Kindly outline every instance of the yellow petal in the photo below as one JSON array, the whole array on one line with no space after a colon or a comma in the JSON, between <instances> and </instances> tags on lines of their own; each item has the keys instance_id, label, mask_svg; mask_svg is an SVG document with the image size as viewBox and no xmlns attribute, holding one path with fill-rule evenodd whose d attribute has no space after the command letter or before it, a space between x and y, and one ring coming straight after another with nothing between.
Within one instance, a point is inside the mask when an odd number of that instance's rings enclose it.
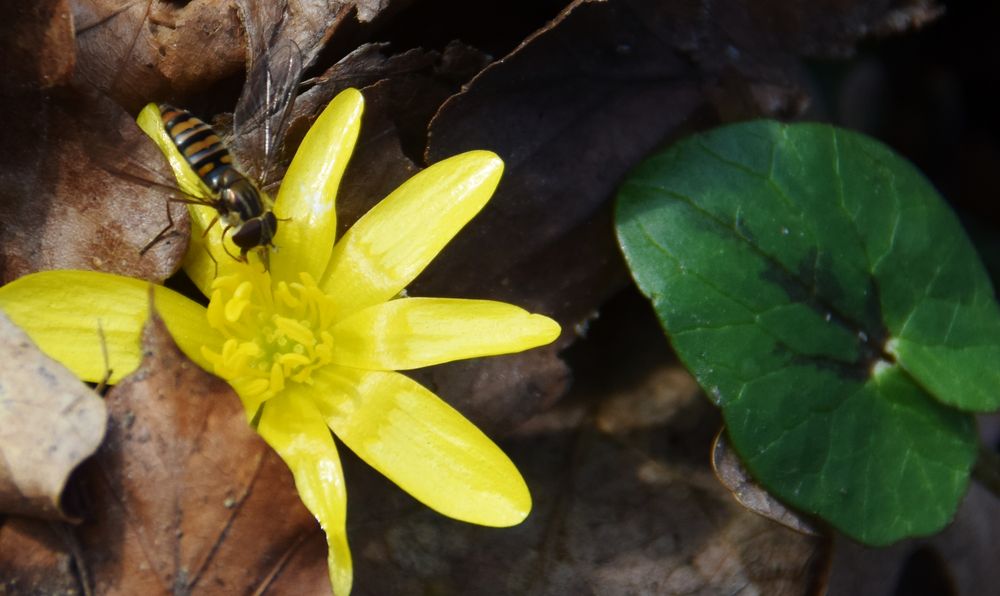
<instances>
[{"instance_id":1,"label":"yellow petal","mask_svg":"<svg viewBox=\"0 0 1000 596\"><path fill-rule=\"evenodd\" d=\"M225 241L226 250L223 249L222 223L216 222L206 235L205 230L217 213L214 209L202 206L188 205L191 216L191 235L189 245L183 263L184 271L204 295L211 296L211 286L216 276L224 276L229 274L232 268L241 264L233 257L239 256L240 250L231 240L231 231L226 234Z\"/></svg>"},{"instance_id":2,"label":"yellow petal","mask_svg":"<svg viewBox=\"0 0 1000 596\"><path fill-rule=\"evenodd\" d=\"M356 89L345 89L333 99L308 131L297 151L282 182L275 204L275 214L280 219L274 243L277 248L271 255L272 274L279 280L298 281L299 272L306 271L315 279L319 279L328 264L336 233L335 196L342 175L352 153L359 132L364 103L362 94Z\"/></svg>"},{"instance_id":3,"label":"yellow petal","mask_svg":"<svg viewBox=\"0 0 1000 596\"><path fill-rule=\"evenodd\" d=\"M115 382L136 369L141 359L140 335L148 315L150 283L127 277L89 271L45 271L22 277L0 288L0 306L14 322L24 329L43 351L66 366L82 379L95 382L104 378L107 369L102 350L100 327L106 344L112 371L110 382ZM192 360L210 371L210 365L201 354L201 346L221 346L222 339L215 330L207 326L204 307L173 291L161 286L153 286L155 290L155 306L181 350Z\"/></svg>"},{"instance_id":4,"label":"yellow petal","mask_svg":"<svg viewBox=\"0 0 1000 596\"><path fill-rule=\"evenodd\" d=\"M341 465L333 439L319 412L307 396L292 389L266 401L257 431L280 456L292 471L301 500L317 519L326 534L328 545L328 567L334 595L346 596L351 589L353 575L351 558L346 535L346 493Z\"/></svg>"},{"instance_id":5,"label":"yellow petal","mask_svg":"<svg viewBox=\"0 0 1000 596\"><path fill-rule=\"evenodd\" d=\"M544 316L530 313L514 305L493 301L432 298L404 298L378 304L362 310L339 322L331 331L334 339L333 362L345 366L376 370L400 370L416 368L461 359L517 352L550 343L558 337L560 328L556 322Z\"/></svg>"},{"instance_id":6,"label":"yellow petal","mask_svg":"<svg viewBox=\"0 0 1000 596\"><path fill-rule=\"evenodd\" d=\"M368 306L388 300L409 284L455 235L488 201L500 179L504 163L494 154L487 151L471 151L438 162L409 179L359 220L336 245L321 286L333 300L339 312L347 314Z\"/></svg>"},{"instance_id":7,"label":"yellow petal","mask_svg":"<svg viewBox=\"0 0 1000 596\"><path fill-rule=\"evenodd\" d=\"M336 435L356 454L418 500L440 513L459 520L490 526L505 527L520 523L531 510L531 498L525 482L512 462L492 441L458 412L424 387L399 373L356 370L345 367L329 367L316 374L316 403Z\"/></svg>"}]
</instances>

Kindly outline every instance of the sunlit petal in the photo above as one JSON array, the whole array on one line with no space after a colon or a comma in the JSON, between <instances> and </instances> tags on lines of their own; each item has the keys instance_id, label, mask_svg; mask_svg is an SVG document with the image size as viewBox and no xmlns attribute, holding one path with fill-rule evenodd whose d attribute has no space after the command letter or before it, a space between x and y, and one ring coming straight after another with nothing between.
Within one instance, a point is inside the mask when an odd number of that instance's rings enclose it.
<instances>
[{"instance_id":1,"label":"sunlit petal","mask_svg":"<svg viewBox=\"0 0 1000 596\"><path fill-rule=\"evenodd\" d=\"M185 272L204 295L211 296L211 284L216 277L228 275L232 269L241 264L234 257L239 256L240 250L231 240L231 231L227 233L223 242L223 225L217 220L213 226L212 221L218 213L213 209L201 206L188 206L191 217L191 239L182 265ZM247 257L254 261L258 260L254 252ZM207 233L205 231L208 225L212 225Z\"/></svg>"},{"instance_id":2,"label":"sunlit petal","mask_svg":"<svg viewBox=\"0 0 1000 596\"><path fill-rule=\"evenodd\" d=\"M489 151L470 151L436 163L409 179L359 220L336 245L321 285L334 301L339 311L346 314L391 298L412 281L452 238L488 201L501 177L503 164L499 157Z\"/></svg>"},{"instance_id":3,"label":"sunlit petal","mask_svg":"<svg viewBox=\"0 0 1000 596\"><path fill-rule=\"evenodd\" d=\"M278 280L297 281L299 272L307 272L315 279L319 279L328 264L336 233L335 199L337 188L352 152L359 132L364 102L361 93L355 89L348 89L335 96L309 130L299 147L281 184L275 205L275 213L280 220L274 243L277 248L270 256L272 273Z\"/></svg>"},{"instance_id":4,"label":"sunlit petal","mask_svg":"<svg viewBox=\"0 0 1000 596\"><path fill-rule=\"evenodd\" d=\"M433 298L405 298L374 305L356 313L341 321L332 329L334 350L333 363L372 370L406 370L461 359L517 352L550 343L558 337L561 328L556 322L544 316L530 313L514 305L494 301Z\"/></svg>"},{"instance_id":5,"label":"sunlit petal","mask_svg":"<svg viewBox=\"0 0 1000 596\"><path fill-rule=\"evenodd\" d=\"M317 519L327 536L329 572L334 594L340 596L350 593L352 581L352 563L346 535L346 493L341 465L332 436L319 412L308 397L291 389L266 402L258 427L258 432L279 455L292 471L300 498Z\"/></svg>"},{"instance_id":6,"label":"sunlit petal","mask_svg":"<svg viewBox=\"0 0 1000 596\"><path fill-rule=\"evenodd\" d=\"M508 457L477 428L457 411L422 386L399 373L367 371L331 366L323 375L316 374L317 403L327 422L341 440L360 457L421 502L443 514L456 519L488 526L505 527L520 523L531 510L531 498L524 480Z\"/></svg>"},{"instance_id":7,"label":"sunlit petal","mask_svg":"<svg viewBox=\"0 0 1000 596\"><path fill-rule=\"evenodd\" d=\"M101 344L105 341L112 371L110 382L114 383L137 368L142 357L140 338L148 313L150 287L154 287L156 307L173 338L188 357L204 368L210 366L201 354L201 346L221 344L221 336L207 326L204 307L169 289L140 280L105 273L63 270L40 272L22 277L0 288L0 306L16 324L23 328L43 351L66 366L82 379L94 382L103 379L107 371Z\"/></svg>"}]
</instances>

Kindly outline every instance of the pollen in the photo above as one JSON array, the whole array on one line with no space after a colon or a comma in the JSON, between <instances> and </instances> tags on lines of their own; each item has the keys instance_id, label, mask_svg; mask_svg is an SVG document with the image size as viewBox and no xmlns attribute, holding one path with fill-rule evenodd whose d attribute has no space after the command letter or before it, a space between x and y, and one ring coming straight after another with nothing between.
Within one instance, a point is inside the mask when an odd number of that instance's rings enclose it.
<instances>
[{"instance_id":1,"label":"pollen","mask_svg":"<svg viewBox=\"0 0 1000 596\"><path fill-rule=\"evenodd\" d=\"M312 384L312 372L330 363L333 350L333 336L328 330L329 323L334 320L332 304L309 274L301 272L298 282L279 282L273 284L269 273L245 264L232 268L231 274L215 279L207 312L208 323L226 337L218 353L203 347L202 352L213 365L215 373L239 388L242 397L259 404L282 390L290 383Z\"/></svg>"}]
</instances>

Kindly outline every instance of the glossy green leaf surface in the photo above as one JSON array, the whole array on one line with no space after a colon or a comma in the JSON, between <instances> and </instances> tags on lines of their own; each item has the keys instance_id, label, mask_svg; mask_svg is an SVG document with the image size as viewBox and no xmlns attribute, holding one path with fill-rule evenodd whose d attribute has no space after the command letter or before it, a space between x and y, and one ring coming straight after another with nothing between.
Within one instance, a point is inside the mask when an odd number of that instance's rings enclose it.
<instances>
[{"instance_id":1,"label":"glossy green leaf surface","mask_svg":"<svg viewBox=\"0 0 1000 596\"><path fill-rule=\"evenodd\" d=\"M776 495L797 508L821 516L848 535L870 544L885 544L907 536L935 532L949 521L965 490L976 450L975 424L969 412L1000 408L1000 313L983 266L953 214L917 169L882 145L862 135L822 125L759 121L728 126L681 142L644 162L621 186L617 211L618 238L638 286L651 300L678 354L723 412L732 443L756 478Z\"/></svg>"}]
</instances>

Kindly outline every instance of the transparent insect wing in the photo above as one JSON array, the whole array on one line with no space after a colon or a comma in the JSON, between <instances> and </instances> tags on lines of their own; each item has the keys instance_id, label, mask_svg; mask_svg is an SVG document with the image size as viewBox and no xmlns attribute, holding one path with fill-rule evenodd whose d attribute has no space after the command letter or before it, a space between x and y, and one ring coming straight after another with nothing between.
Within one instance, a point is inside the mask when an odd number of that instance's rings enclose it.
<instances>
[{"instance_id":1,"label":"transparent insect wing","mask_svg":"<svg viewBox=\"0 0 1000 596\"><path fill-rule=\"evenodd\" d=\"M141 160L164 159L159 151L150 151L148 147L140 146L150 144L147 136L141 136L134 141L117 144L95 142L90 144L90 150L95 157L94 161L104 170L129 183L134 184L150 189L156 189L178 202L211 206L212 194L207 188L201 187L191 189L187 192L179 187L176 179L165 159L160 169L140 160L137 156L142 156Z\"/></svg>"},{"instance_id":2,"label":"transparent insect wing","mask_svg":"<svg viewBox=\"0 0 1000 596\"><path fill-rule=\"evenodd\" d=\"M288 13L288 0L234 0L245 35L249 51L249 64L253 67L270 46L275 45L276 40L282 29L282 25Z\"/></svg>"},{"instance_id":3,"label":"transparent insect wing","mask_svg":"<svg viewBox=\"0 0 1000 596\"><path fill-rule=\"evenodd\" d=\"M266 187L272 180L275 161L288 126L292 108L302 73L302 56L298 47L292 40L283 40L266 52L253 66L234 113L234 138L231 147L248 176Z\"/></svg>"}]
</instances>

